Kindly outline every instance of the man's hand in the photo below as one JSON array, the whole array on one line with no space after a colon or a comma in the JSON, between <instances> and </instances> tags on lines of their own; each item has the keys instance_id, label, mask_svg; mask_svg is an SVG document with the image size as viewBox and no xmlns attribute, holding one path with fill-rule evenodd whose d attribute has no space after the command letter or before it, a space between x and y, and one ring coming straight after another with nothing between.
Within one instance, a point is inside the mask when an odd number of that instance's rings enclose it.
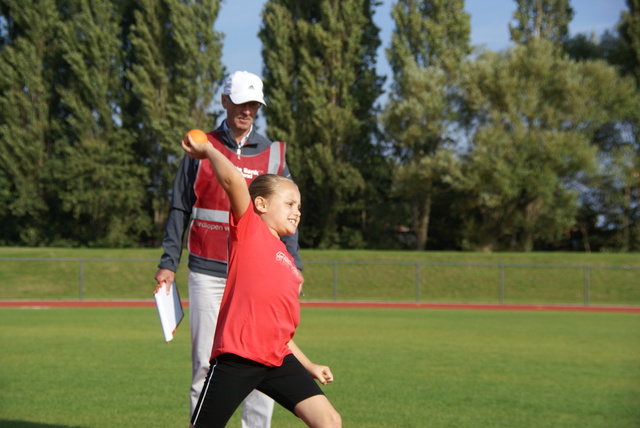
<instances>
[{"instance_id":1,"label":"man's hand","mask_svg":"<svg viewBox=\"0 0 640 428\"><path fill-rule=\"evenodd\" d=\"M175 281L175 272L170 270L160 268L156 273L154 277L158 285L165 283L165 290L168 295L169 293L171 284Z\"/></svg>"}]
</instances>

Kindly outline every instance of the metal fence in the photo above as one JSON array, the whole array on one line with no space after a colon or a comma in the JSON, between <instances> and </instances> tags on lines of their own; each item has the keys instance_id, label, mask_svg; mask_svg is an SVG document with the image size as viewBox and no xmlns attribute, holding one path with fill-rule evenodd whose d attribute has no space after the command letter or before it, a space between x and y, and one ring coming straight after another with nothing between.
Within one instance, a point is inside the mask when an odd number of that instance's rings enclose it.
<instances>
[{"instance_id":1,"label":"metal fence","mask_svg":"<svg viewBox=\"0 0 640 428\"><path fill-rule=\"evenodd\" d=\"M518 303L597 305L640 305L640 266L551 265L486 263L374 262L358 261L329 261L303 260L305 281L303 299L329 301L390 301L421 302ZM0 258L0 272L12 272L13 276L3 274L3 280L0 284L0 299L135 299L148 298L155 287L153 276L157 268L158 259L124 258ZM187 268L183 262L176 278L183 296L188 297L186 286ZM138 263L134 269L121 264ZM8 269L10 263L21 264Z\"/></svg>"},{"instance_id":2,"label":"metal fence","mask_svg":"<svg viewBox=\"0 0 640 428\"><path fill-rule=\"evenodd\" d=\"M445 301L511 303L565 303L589 305L593 303L600 304L640 304L640 266L549 265L486 263L371 262L339 261L306 261L305 272L311 270L313 265L331 266L331 301L359 298L347 292L351 282L366 282L374 285L380 282L387 283L387 287L380 287L391 299L422 302ZM404 293L394 293L393 282L403 284ZM353 288L361 290L370 288L363 284ZM408 289L412 289L412 296L406 295ZM374 291L368 298L376 298ZM325 271L325 284L328 275Z\"/></svg>"},{"instance_id":3,"label":"metal fence","mask_svg":"<svg viewBox=\"0 0 640 428\"><path fill-rule=\"evenodd\" d=\"M79 300L92 299L148 298L155 287L153 276L157 269L158 259L136 258L40 258L18 257L0 257L0 272L4 275L7 271L18 272L17 277L4 277L4 281L0 284L0 299L50 299L55 298L60 299L75 298ZM122 263L139 263L140 267L133 270L118 265ZM20 268L6 269L7 263L21 263ZM186 262L181 274L182 283L186 284ZM22 268L23 262L27 267Z\"/></svg>"}]
</instances>

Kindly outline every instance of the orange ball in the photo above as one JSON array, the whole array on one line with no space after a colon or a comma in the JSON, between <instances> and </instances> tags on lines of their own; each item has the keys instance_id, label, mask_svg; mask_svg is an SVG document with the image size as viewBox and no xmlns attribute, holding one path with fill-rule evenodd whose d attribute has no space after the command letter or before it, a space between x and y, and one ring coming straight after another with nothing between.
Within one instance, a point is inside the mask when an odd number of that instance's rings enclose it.
<instances>
[{"instance_id":1,"label":"orange ball","mask_svg":"<svg viewBox=\"0 0 640 428\"><path fill-rule=\"evenodd\" d=\"M197 144L207 143L208 139L206 133L198 129L192 129L185 135L184 140L185 144L189 145L189 141L188 136L191 136L192 141Z\"/></svg>"}]
</instances>

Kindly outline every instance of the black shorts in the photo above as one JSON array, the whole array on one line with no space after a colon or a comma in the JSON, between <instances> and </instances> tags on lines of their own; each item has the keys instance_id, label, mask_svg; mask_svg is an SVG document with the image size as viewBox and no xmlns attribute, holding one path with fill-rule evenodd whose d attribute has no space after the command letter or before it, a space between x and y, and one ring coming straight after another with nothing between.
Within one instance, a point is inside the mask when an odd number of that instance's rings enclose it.
<instances>
[{"instance_id":1,"label":"black shorts","mask_svg":"<svg viewBox=\"0 0 640 428\"><path fill-rule=\"evenodd\" d=\"M251 391L256 389L262 392L293 413L296 405L300 402L310 397L323 394L319 386L293 354L287 355L280 367L271 367L231 354L223 354L214 359L211 365L198 402L193 414L191 424L197 428L205 428L224 427L237 408Z\"/></svg>"}]
</instances>

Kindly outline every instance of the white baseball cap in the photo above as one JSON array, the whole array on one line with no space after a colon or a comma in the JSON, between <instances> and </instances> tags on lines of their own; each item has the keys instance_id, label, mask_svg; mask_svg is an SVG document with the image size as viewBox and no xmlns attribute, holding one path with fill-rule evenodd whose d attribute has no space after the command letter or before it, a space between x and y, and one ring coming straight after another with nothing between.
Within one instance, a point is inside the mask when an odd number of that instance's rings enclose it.
<instances>
[{"instance_id":1,"label":"white baseball cap","mask_svg":"<svg viewBox=\"0 0 640 428\"><path fill-rule=\"evenodd\" d=\"M234 104L242 104L253 101L258 102L266 106L266 102L264 100L262 80L256 75L245 71L238 71L228 76L224 83L223 94L227 95Z\"/></svg>"}]
</instances>

